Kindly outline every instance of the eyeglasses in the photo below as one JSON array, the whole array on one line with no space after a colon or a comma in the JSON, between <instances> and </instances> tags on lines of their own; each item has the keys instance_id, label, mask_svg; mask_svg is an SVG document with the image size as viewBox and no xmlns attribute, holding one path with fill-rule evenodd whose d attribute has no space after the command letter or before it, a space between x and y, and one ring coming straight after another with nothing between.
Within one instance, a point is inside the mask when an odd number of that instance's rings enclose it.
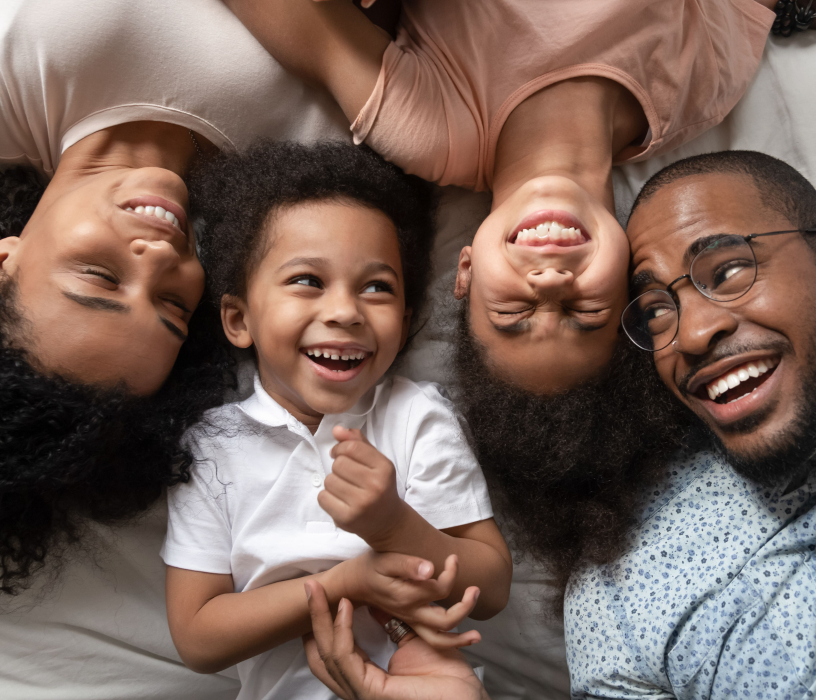
<instances>
[{"instance_id":1,"label":"eyeglasses","mask_svg":"<svg viewBox=\"0 0 816 700\"><path fill-rule=\"evenodd\" d=\"M757 238L792 233L816 233L816 229L797 229L746 235L722 234L695 255L689 267L689 273L681 276L670 283L665 290L651 290L635 298L624 310L621 319L623 329L634 344L644 350L655 352L668 347L676 336L679 329L679 310L673 286L684 279L689 279L697 290L704 296L716 302L733 301L743 296L750 290L756 279L756 258L751 241Z\"/></svg>"}]
</instances>

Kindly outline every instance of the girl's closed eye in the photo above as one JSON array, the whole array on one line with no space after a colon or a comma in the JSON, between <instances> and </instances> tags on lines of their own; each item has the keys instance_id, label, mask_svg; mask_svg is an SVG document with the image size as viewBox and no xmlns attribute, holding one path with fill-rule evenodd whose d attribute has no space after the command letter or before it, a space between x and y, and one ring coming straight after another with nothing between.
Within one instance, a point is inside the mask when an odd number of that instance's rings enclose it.
<instances>
[{"instance_id":1,"label":"girl's closed eye","mask_svg":"<svg viewBox=\"0 0 816 700\"><path fill-rule=\"evenodd\" d=\"M92 283L105 288L117 287L119 283L118 279L114 275L107 271L99 268L85 267L81 269L81 274L90 276L96 279L92 280L94 281L88 280Z\"/></svg>"}]
</instances>

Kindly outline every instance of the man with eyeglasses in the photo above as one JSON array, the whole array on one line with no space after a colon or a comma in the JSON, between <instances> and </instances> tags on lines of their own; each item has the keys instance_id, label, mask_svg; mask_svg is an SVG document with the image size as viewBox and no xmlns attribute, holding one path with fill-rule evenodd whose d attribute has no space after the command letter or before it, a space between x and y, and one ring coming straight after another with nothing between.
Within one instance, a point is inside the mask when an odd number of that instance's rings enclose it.
<instances>
[{"instance_id":1,"label":"man with eyeglasses","mask_svg":"<svg viewBox=\"0 0 816 700\"><path fill-rule=\"evenodd\" d=\"M612 564L587 570L574 577L565 602L565 622L573 698L816 698L816 191L795 169L765 154L734 151L697 156L675 163L651 178L637 198L627 227L632 251L632 301L622 316L621 327L632 342L652 355L663 383L704 425L713 450L679 455L662 482L646 493L625 553Z\"/></svg>"}]
</instances>

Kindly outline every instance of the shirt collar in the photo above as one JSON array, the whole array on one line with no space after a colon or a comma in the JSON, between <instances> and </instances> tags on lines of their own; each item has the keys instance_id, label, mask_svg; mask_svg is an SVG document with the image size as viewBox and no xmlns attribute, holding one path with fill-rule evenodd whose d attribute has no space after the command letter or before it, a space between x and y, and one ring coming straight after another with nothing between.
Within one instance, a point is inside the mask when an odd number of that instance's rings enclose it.
<instances>
[{"instance_id":1,"label":"shirt collar","mask_svg":"<svg viewBox=\"0 0 816 700\"><path fill-rule=\"evenodd\" d=\"M254 394L238 404L239 408L252 419L262 424L272 427L288 425L291 420L296 420L290 413L273 399L263 387L257 370L254 377ZM360 428L365 422L366 416L371 412L378 401L383 390L384 384L380 383L365 393L351 409L343 414L326 415L321 423L325 422L334 425L347 422L354 423L345 426L351 428Z\"/></svg>"}]
</instances>

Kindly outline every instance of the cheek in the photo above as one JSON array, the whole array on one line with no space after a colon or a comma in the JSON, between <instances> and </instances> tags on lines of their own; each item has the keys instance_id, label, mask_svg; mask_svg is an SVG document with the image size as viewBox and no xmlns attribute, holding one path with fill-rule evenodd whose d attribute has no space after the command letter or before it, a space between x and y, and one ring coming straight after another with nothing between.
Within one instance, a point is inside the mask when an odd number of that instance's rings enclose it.
<instances>
[{"instance_id":1,"label":"cheek","mask_svg":"<svg viewBox=\"0 0 816 700\"><path fill-rule=\"evenodd\" d=\"M654 358L655 364L658 374L663 382L675 395L679 396L675 379L676 364L675 353L669 347L668 351L663 351L656 353Z\"/></svg>"}]
</instances>

